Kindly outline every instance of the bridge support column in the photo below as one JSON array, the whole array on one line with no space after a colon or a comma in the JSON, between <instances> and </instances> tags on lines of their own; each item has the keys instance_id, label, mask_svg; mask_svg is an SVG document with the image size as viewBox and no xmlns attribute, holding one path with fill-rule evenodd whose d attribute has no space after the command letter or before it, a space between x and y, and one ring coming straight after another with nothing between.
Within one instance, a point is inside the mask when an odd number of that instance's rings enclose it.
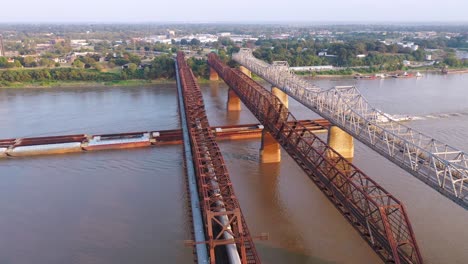
<instances>
[{"instance_id":1,"label":"bridge support column","mask_svg":"<svg viewBox=\"0 0 468 264\"><path fill-rule=\"evenodd\" d=\"M273 95L274 95L279 98L279 99L288 109L288 95L278 88L273 86L272 86L271 90Z\"/></svg>"},{"instance_id":2,"label":"bridge support column","mask_svg":"<svg viewBox=\"0 0 468 264\"><path fill-rule=\"evenodd\" d=\"M281 161L281 152L279 143L273 138L271 134L264 129L262 132L261 146L260 151L260 158L262 163L277 163Z\"/></svg>"},{"instance_id":3,"label":"bridge support column","mask_svg":"<svg viewBox=\"0 0 468 264\"><path fill-rule=\"evenodd\" d=\"M228 111L240 111L241 109L241 101L240 99L233 89L229 88L228 92L228 96L227 107Z\"/></svg>"},{"instance_id":4,"label":"bridge support column","mask_svg":"<svg viewBox=\"0 0 468 264\"><path fill-rule=\"evenodd\" d=\"M343 130L336 126L330 126L328 133L328 145L335 150L340 154L346 159L351 162L352 162L354 155L354 144L353 137ZM336 154L329 153L329 158L336 158Z\"/></svg>"},{"instance_id":5,"label":"bridge support column","mask_svg":"<svg viewBox=\"0 0 468 264\"><path fill-rule=\"evenodd\" d=\"M242 73L246 74L248 77L252 78L252 75L250 70L243 66L240 66L239 69Z\"/></svg>"},{"instance_id":6,"label":"bridge support column","mask_svg":"<svg viewBox=\"0 0 468 264\"><path fill-rule=\"evenodd\" d=\"M211 67L209 68L210 70L210 75L209 80L212 81L217 81L219 80L219 76L217 72Z\"/></svg>"},{"instance_id":7,"label":"bridge support column","mask_svg":"<svg viewBox=\"0 0 468 264\"><path fill-rule=\"evenodd\" d=\"M354 146L353 137L343 130L336 126L330 126L328 132L328 145L345 158L347 161L352 162L354 155ZM327 155L334 165L329 170L336 170L342 172L345 176L338 176L334 181L340 186L345 186L342 190L346 196L351 193L351 189L347 185L343 185L346 181L350 170L349 163L339 162L337 155L331 152L330 151ZM333 172L330 174L334 174Z\"/></svg>"}]
</instances>

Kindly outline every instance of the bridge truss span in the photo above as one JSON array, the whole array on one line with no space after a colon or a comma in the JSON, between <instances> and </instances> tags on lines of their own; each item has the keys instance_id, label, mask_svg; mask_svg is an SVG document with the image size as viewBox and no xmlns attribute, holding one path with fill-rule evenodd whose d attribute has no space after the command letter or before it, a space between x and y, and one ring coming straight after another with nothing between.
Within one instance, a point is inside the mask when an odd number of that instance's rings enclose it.
<instances>
[{"instance_id":1,"label":"bridge truss span","mask_svg":"<svg viewBox=\"0 0 468 264\"><path fill-rule=\"evenodd\" d=\"M231 69L220 61L216 55L211 53L208 60L209 65L218 72L219 76L235 91L244 104L305 172L380 257L387 263L423 263L411 226L403 205L385 190L342 156L331 148L309 129L300 124L287 108L278 98L267 91L260 85L238 70Z\"/></svg>"},{"instance_id":2,"label":"bridge truss span","mask_svg":"<svg viewBox=\"0 0 468 264\"><path fill-rule=\"evenodd\" d=\"M204 105L201 91L192 72L185 59L183 53L179 52L176 59L178 74L182 88L182 93L185 109L180 109L185 112L187 121L194 166L196 175L200 206L202 212L206 239L205 244L207 245L211 264L219 263L244 264L251 264L260 263L260 261L236 196L222 155L209 124Z\"/></svg>"},{"instance_id":3,"label":"bridge truss span","mask_svg":"<svg viewBox=\"0 0 468 264\"><path fill-rule=\"evenodd\" d=\"M434 189L466 209L468 209L468 154L415 130L410 127L393 120L386 114L372 107L356 88L352 86L340 86L327 90L323 90L309 83L289 70L287 63L283 62L276 62L269 64L254 57L251 50L243 48L237 53L233 54L233 59L304 105L342 129L357 139L430 186Z\"/></svg>"}]
</instances>

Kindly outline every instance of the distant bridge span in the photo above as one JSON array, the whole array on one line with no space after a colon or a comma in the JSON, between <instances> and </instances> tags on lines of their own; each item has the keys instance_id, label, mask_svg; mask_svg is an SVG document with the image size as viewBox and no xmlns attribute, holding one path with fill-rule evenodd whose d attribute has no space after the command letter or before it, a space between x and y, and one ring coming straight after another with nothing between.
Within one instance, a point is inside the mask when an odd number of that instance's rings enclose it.
<instances>
[{"instance_id":1,"label":"distant bridge span","mask_svg":"<svg viewBox=\"0 0 468 264\"><path fill-rule=\"evenodd\" d=\"M237 53L233 54L233 59L251 71L264 79L335 125L339 127L386 158L407 171L442 194L466 209L468 209L468 155L464 152L439 141L398 122L392 120L384 113L372 107L355 87L350 86L333 88L328 90L323 90L313 85L291 72L287 62L276 62L269 64L254 57L250 49L243 48ZM388 122L378 122L380 116L388 117Z\"/></svg>"}]
</instances>

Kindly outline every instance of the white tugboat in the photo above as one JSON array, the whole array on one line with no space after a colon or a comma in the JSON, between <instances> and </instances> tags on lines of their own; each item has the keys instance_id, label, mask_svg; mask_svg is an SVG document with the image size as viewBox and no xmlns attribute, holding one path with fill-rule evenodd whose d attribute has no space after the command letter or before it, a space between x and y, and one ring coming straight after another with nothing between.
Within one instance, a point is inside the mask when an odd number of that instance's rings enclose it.
<instances>
[{"instance_id":1,"label":"white tugboat","mask_svg":"<svg viewBox=\"0 0 468 264\"><path fill-rule=\"evenodd\" d=\"M411 116L407 115L392 115L385 113L378 113L376 117L376 122L380 123L384 123L392 121L401 122L405 121L409 121L413 119Z\"/></svg>"}]
</instances>

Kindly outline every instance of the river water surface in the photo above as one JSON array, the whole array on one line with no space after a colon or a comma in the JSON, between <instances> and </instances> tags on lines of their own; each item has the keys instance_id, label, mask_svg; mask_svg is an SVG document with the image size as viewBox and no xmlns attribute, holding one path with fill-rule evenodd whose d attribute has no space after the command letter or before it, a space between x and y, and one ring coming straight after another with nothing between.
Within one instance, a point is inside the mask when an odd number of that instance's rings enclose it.
<instances>
[{"instance_id":1,"label":"river water surface","mask_svg":"<svg viewBox=\"0 0 468 264\"><path fill-rule=\"evenodd\" d=\"M0 263L14 264L105 263L192 263L192 249L184 246L183 240L191 238L181 145L140 149L96 152L81 154L19 158L1 160L0 195ZM283 151L281 164L258 164L259 139L219 143L244 214L252 234L269 233L269 240L256 242L263 263L382 263L376 255L287 154ZM161 84L154 87L106 88L0 89L0 138L87 133L91 134L179 128L175 84ZM418 79L361 80L319 80L313 82L324 88L340 85L355 84L373 105L387 113L415 116L418 120L407 122L411 126L463 150L468 150L468 75L428 75ZM468 255L468 212L450 201L360 143L356 142L354 163L405 204L425 263L467 263ZM210 122L214 126L219 125L253 123L258 122L243 105L242 112L226 112L227 87L223 82L201 85ZM290 99L290 109L298 119L318 118L316 114Z\"/></svg>"}]
</instances>

